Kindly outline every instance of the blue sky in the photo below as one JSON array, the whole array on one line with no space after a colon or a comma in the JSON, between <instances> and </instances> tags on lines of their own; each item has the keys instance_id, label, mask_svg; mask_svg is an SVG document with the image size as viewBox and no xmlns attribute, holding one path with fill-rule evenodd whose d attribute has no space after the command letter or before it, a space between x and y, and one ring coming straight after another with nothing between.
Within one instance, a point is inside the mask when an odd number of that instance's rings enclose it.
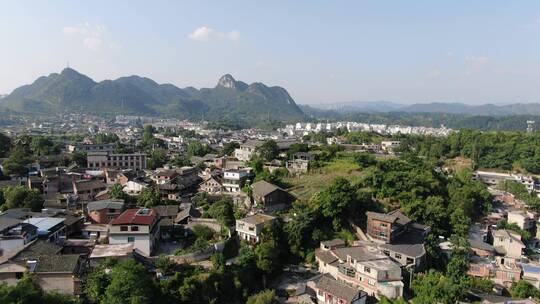
<instances>
[{"instance_id":1,"label":"blue sky","mask_svg":"<svg viewBox=\"0 0 540 304\"><path fill-rule=\"evenodd\" d=\"M0 93L6 93L23 84L29 83L39 76L61 71L69 60L70 66L96 80L100 80L135 74L180 86L213 87L222 74L231 73L235 78L249 83L257 81L285 87L298 103L389 100L403 103L424 102L506 103L519 102L540 102L540 1L360 1L115 1L4 1L0 5Z\"/></svg>"}]
</instances>

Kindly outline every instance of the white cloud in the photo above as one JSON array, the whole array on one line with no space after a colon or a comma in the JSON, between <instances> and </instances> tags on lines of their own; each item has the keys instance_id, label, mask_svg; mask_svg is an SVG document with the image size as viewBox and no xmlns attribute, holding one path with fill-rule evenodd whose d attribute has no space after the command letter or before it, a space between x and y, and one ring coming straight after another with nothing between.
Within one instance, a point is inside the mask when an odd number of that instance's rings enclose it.
<instances>
[{"instance_id":1,"label":"white cloud","mask_svg":"<svg viewBox=\"0 0 540 304\"><path fill-rule=\"evenodd\" d=\"M84 38L83 43L85 47L91 50L96 51L100 50L103 44L103 42L100 38L92 37L86 37L88 38Z\"/></svg>"},{"instance_id":2,"label":"white cloud","mask_svg":"<svg viewBox=\"0 0 540 304\"><path fill-rule=\"evenodd\" d=\"M106 45L105 41L104 42L107 30L105 26L101 25L92 25L87 22L76 26L66 26L62 28L62 33L67 36L72 37L80 40L83 46L92 51L99 51L103 49L104 45ZM113 42L107 44L108 46L117 46L113 48L115 49L119 48L119 45Z\"/></svg>"},{"instance_id":3,"label":"white cloud","mask_svg":"<svg viewBox=\"0 0 540 304\"><path fill-rule=\"evenodd\" d=\"M469 56L465 58L465 62L467 66L467 69L465 73L466 75L470 75L476 72L479 72L483 70L485 66L489 64L490 61L488 57L484 56Z\"/></svg>"},{"instance_id":4,"label":"white cloud","mask_svg":"<svg viewBox=\"0 0 540 304\"><path fill-rule=\"evenodd\" d=\"M209 27L203 26L194 30L189 36L190 39L201 42L206 42L212 40L223 40L238 41L240 38L240 32L235 30L227 32L221 32Z\"/></svg>"},{"instance_id":5,"label":"white cloud","mask_svg":"<svg viewBox=\"0 0 540 304\"><path fill-rule=\"evenodd\" d=\"M269 65L266 61L262 60L257 60L255 63L255 67L260 69L269 67Z\"/></svg>"}]
</instances>

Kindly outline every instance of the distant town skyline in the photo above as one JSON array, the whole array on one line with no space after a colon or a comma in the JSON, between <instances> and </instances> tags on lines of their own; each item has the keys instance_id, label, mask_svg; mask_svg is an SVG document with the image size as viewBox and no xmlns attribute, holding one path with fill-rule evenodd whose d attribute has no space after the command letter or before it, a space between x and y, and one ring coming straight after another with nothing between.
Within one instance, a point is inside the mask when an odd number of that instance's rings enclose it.
<instances>
[{"instance_id":1,"label":"distant town skyline","mask_svg":"<svg viewBox=\"0 0 540 304\"><path fill-rule=\"evenodd\" d=\"M125 2L94 1L90 2L57 1L53 4L42 2L1 1L0 6L0 68L0 94L9 94L15 88L32 82L38 77L63 70L67 65L97 81L131 75L148 77L160 83L171 83L179 87L213 87L221 76L228 73L247 83L258 82L285 87L298 104L386 100L400 103L459 102L472 104L495 103L523 103L540 102L540 38L540 1L509 2L505 1L409 1L405 2L379 1L299 1L243 2L239 1Z\"/></svg>"}]
</instances>

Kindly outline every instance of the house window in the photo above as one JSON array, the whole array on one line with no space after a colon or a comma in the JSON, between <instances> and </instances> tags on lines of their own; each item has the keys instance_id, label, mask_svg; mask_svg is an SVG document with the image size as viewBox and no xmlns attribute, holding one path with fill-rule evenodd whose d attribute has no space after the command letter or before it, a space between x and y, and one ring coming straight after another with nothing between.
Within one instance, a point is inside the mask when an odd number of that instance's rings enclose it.
<instances>
[{"instance_id":1,"label":"house window","mask_svg":"<svg viewBox=\"0 0 540 304\"><path fill-rule=\"evenodd\" d=\"M17 272L15 273L16 279L20 280L18 279L22 279L23 275L23 273L21 272Z\"/></svg>"},{"instance_id":2,"label":"house window","mask_svg":"<svg viewBox=\"0 0 540 304\"><path fill-rule=\"evenodd\" d=\"M406 258L406 264L413 264L414 263L414 259L412 258Z\"/></svg>"},{"instance_id":3,"label":"house window","mask_svg":"<svg viewBox=\"0 0 540 304\"><path fill-rule=\"evenodd\" d=\"M385 223L380 223L380 227L387 227L387 224Z\"/></svg>"},{"instance_id":4,"label":"house window","mask_svg":"<svg viewBox=\"0 0 540 304\"><path fill-rule=\"evenodd\" d=\"M139 227L137 226L131 226L131 231L139 231Z\"/></svg>"},{"instance_id":5,"label":"house window","mask_svg":"<svg viewBox=\"0 0 540 304\"><path fill-rule=\"evenodd\" d=\"M121 226L120 229L122 231L128 231L128 227L126 226Z\"/></svg>"},{"instance_id":6,"label":"house window","mask_svg":"<svg viewBox=\"0 0 540 304\"><path fill-rule=\"evenodd\" d=\"M401 254L396 253L395 256L396 259L401 259L402 258Z\"/></svg>"},{"instance_id":7,"label":"house window","mask_svg":"<svg viewBox=\"0 0 540 304\"><path fill-rule=\"evenodd\" d=\"M135 237L131 236L130 235L127 239L127 242L130 243L134 243L135 239Z\"/></svg>"},{"instance_id":8,"label":"house window","mask_svg":"<svg viewBox=\"0 0 540 304\"><path fill-rule=\"evenodd\" d=\"M368 282L368 284L374 286L375 284L375 280L371 279L369 279Z\"/></svg>"},{"instance_id":9,"label":"house window","mask_svg":"<svg viewBox=\"0 0 540 304\"><path fill-rule=\"evenodd\" d=\"M386 250L383 250L383 252L384 254L389 256L390 255L390 251Z\"/></svg>"},{"instance_id":10,"label":"house window","mask_svg":"<svg viewBox=\"0 0 540 304\"><path fill-rule=\"evenodd\" d=\"M249 231L254 231L255 229L255 227L249 227L249 229L248 227Z\"/></svg>"},{"instance_id":11,"label":"house window","mask_svg":"<svg viewBox=\"0 0 540 304\"><path fill-rule=\"evenodd\" d=\"M369 273L371 272L369 271L371 271L369 267L365 266L364 268L364 272Z\"/></svg>"}]
</instances>

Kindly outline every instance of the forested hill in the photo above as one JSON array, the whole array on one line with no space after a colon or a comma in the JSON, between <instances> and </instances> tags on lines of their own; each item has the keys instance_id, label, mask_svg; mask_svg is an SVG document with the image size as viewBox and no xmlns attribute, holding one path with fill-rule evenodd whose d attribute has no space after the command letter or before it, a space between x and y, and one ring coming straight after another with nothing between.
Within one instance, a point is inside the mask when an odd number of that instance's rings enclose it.
<instances>
[{"instance_id":1,"label":"forested hill","mask_svg":"<svg viewBox=\"0 0 540 304\"><path fill-rule=\"evenodd\" d=\"M304 119L304 114L284 87L270 86L258 82L250 84L235 80L230 74L222 76L215 87L198 89L191 87L182 89L170 84L159 84L148 78L132 76L98 82L70 68L66 68L62 72L40 77L31 84L19 87L0 101L0 107L24 112L43 113L66 112L80 112L98 114L127 114L166 115L180 118L253 122L258 122L262 120L293 121Z\"/></svg>"}]
</instances>

